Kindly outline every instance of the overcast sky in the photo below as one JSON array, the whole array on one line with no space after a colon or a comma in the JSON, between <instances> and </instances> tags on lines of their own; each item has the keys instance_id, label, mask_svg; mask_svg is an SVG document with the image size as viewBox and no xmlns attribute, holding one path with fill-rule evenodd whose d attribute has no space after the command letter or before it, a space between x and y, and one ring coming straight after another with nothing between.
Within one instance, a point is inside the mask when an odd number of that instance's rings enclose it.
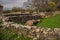
<instances>
[{"instance_id":1,"label":"overcast sky","mask_svg":"<svg viewBox=\"0 0 60 40\"><path fill-rule=\"evenodd\" d=\"M0 0L0 4L3 4L5 10L6 9L11 8L15 6L20 7L22 7L24 1L25 2L28 0Z\"/></svg>"}]
</instances>

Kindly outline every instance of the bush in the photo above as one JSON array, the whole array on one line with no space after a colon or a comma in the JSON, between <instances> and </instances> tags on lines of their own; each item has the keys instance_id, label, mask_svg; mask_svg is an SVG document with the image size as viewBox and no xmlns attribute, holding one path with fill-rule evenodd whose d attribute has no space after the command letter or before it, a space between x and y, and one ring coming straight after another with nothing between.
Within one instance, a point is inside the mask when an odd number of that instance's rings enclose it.
<instances>
[{"instance_id":1,"label":"bush","mask_svg":"<svg viewBox=\"0 0 60 40\"><path fill-rule=\"evenodd\" d=\"M4 10L3 13L10 13L12 11L10 10Z\"/></svg>"}]
</instances>

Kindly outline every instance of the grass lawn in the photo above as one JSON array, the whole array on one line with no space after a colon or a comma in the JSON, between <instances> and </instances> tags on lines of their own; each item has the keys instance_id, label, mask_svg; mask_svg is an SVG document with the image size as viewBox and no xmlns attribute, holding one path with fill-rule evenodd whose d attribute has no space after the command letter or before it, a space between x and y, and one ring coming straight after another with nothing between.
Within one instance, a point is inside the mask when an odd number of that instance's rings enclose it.
<instances>
[{"instance_id":1,"label":"grass lawn","mask_svg":"<svg viewBox=\"0 0 60 40\"><path fill-rule=\"evenodd\" d=\"M35 25L40 26L47 28L60 28L60 14L57 14L55 17L47 18L42 19L42 22L40 22Z\"/></svg>"}]
</instances>

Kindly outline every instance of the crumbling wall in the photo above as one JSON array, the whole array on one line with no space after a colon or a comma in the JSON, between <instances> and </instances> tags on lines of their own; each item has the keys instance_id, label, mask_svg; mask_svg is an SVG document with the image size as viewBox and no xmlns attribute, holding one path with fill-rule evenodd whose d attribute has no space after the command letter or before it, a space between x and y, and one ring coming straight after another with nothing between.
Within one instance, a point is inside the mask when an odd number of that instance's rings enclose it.
<instances>
[{"instance_id":1,"label":"crumbling wall","mask_svg":"<svg viewBox=\"0 0 60 40\"><path fill-rule=\"evenodd\" d=\"M27 26L19 24L9 22L5 22L1 25L5 27L3 28L7 28L14 27L17 31L18 35L22 35L21 34L25 36L23 37L29 37L34 39L32 40L60 40L60 28L56 28L52 29L50 28L46 28L46 29L41 27L35 26Z\"/></svg>"},{"instance_id":2,"label":"crumbling wall","mask_svg":"<svg viewBox=\"0 0 60 40\"><path fill-rule=\"evenodd\" d=\"M26 23L28 20L34 20L41 19L43 18L39 15L35 15L29 14L9 14L11 15L6 15L4 16L9 17L9 20L8 21L20 22Z\"/></svg>"}]
</instances>

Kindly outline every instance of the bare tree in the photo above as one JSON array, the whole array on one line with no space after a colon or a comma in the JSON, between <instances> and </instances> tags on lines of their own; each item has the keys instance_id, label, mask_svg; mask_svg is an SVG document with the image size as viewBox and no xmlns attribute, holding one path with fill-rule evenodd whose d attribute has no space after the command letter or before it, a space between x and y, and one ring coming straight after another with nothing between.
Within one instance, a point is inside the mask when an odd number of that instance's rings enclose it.
<instances>
[{"instance_id":1,"label":"bare tree","mask_svg":"<svg viewBox=\"0 0 60 40\"><path fill-rule=\"evenodd\" d=\"M38 13L39 13L39 10L41 6L41 4L39 4L43 2L40 0L34 0L33 3L33 5Z\"/></svg>"},{"instance_id":2,"label":"bare tree","mask_svg":"<svg viewBox=\"0 0 60 40\"><path fill-rule=\"evenodd\" d=\"M32 2L32 4L31 4L33 7L37 12L38 14L40 10L40 9L43 10L40 8L45 8L47 5L46 5L48 1L49 0L31 0ZM44 10L46 9L42 9Z\"/></svg>"}]
</instances>

